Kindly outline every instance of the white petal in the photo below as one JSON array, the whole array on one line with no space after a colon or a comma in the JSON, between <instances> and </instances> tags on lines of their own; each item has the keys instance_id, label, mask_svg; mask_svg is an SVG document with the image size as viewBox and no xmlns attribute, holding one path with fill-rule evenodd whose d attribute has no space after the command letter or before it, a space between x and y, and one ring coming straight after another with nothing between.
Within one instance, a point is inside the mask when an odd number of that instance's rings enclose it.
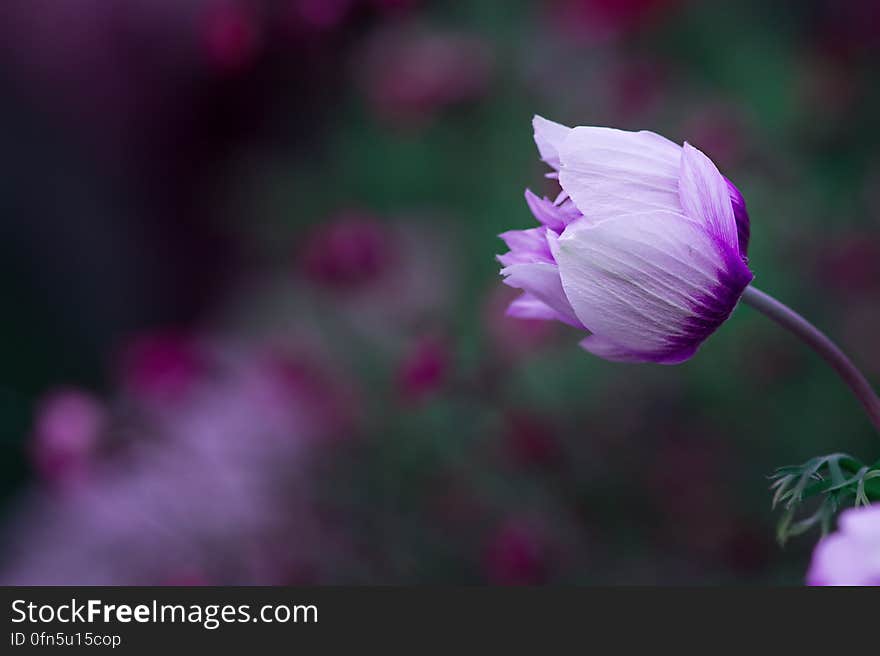
<instances>
[{"instance_id":1,"label":"white petal","mask_svg":"<svg viewBox=\"0 0 880 656\"><path fill-rule=\"evenodd\" d=\"M737 257L727 259L703 226L680 214L666 211L654 211L620 216L598 223L582 220L572 223L558 240L550 244L559 267L563 288L578 318L587 329L623 348L662 361L676 353L695 347L726 319L752 275Z\"/></svg>"},{"instance_id":2,"label":"white petal","mask_svg":"<svg viewBox=\"0 0 880 656\"><path fill-rule=\"evenodd\" d=\"M877 544L878 554L880 554L880 503L862 508L853 508L842 512L838 520L839 531L849 536L857 536L863 539L873 539Z\"/></svg>"},{"instance_id":3,"label":"white petal","mask_svg":"<svg viewBox=\"0 0 880 656\"><path fill-rule=\"evenodd\" d=\"M707 156L686 142L682 152L679 182L679 194L681 205L686 215L697 221L704 222L713 234L717 236L739 253L739 242L736 222L731 199L730 188L727 181Z\"/></svg>"},{"instance_id":4,"label":"white petal","mask_svg":"<svg viewBox=\"0 0 880 656\"><path fill-rule=\"evenodd\" d=\"M557 265L539 262L532 263L520 263L505 267L501 272L504 277L504 283L512 287L520 289L530 294L544 303L557 313L559 320L576 327L582 327L573 310L567 298L563 289Z\"/></svg>"},{"instance_id":5,"label":"white petal","mask_svg":"<svg viewBox=\"0 0 880 656\"><path fill-rule=\"evenodd\" d=\"M565 322L565 318L545 303L528 292L525 292L511 302L506 313L511 316L523 319L557 320Z\"/></svg>"},{"instance_id":6,"label":"white petal","mask_svg":"<svg viewBox=\"0 0 880 656\"><path fill-rule=\"evenodd\" d=\"M559 169L560 164L559 159L559 147L572 129L568 127L548 120L536 114L533 118L534 139L542 159L546 163L555 169Z\"/></svg>"},{"instance_id":7,"label":"white petal","mask_svg":"<svg viewBox=\"0 0 880 656\"><path fill-rule=\"evenodd\" d=\"M648 131L632 132L596 127L578 127L571 130L559 149L562 166L559 176L561 186L582 213L593 221L602 221L622 213L659 209L680 212L678 178L680 169L681 147L659 135Z\"/></svg>"}]
</instances>

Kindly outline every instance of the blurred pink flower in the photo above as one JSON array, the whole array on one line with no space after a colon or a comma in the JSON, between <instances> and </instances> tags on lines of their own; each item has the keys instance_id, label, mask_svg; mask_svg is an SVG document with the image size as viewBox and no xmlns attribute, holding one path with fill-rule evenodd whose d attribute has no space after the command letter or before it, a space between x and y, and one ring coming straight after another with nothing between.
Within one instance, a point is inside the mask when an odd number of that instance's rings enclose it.
<instances>
[{"instance_id":1,"label":"blurred pink flower","mask_svg":"<svg viewBox=\"0 0 880 656\"><path fill-rule=\"evenodd\" d=\"M457 273L452 265L451 236L441 227L444 222L416 215L378 220L366 211L350 210L330 217L306 236L298 261L299 268L308 282L319 288L311 300L311 311L333 313L338 330L355 331L360 339L366 339L396 352L405 341L420 333L424 326L434 325L446 315Z\"/></svg>"},{"instance_id":2,"label":"blurred pink flower","mask_svg":"<svg viewBox=\"0 0 880 656\"><path fill-rule=\"evenodd\" d=\"M420 338L405 354L397 369L397 387L403 398L413 401L420 401L438 391L447 380L451 364L452 356L446 341L430 336Z\"/></svg>"},{"instance_id":3,"label":"blurred pink flower","mask_svg":"<svg viewBox=\"0 0 880 656\"><path fill-rule=\"evenodd\" d=\"M170 576L163 581L156 584L161 586L184 587L195 587L210 586L211 582L196 571L188 571L184 570Z\"/></svg>"},{"instance_id":4,"label":"blurred pink flower","mask_svg":"<svg viewBox=\"0 0 880 656\"><path fill-rule=\"evenodd\" d=\"M109 155L126 166L160 166L161 195L197 177L201 186L209 166L202 166L199 157L215 164L218 154L227 155L226 147L260 126L259 118L282 90L279 61L293 51L300 53L297 43L282 42L274 0L121 0L108 7L104 0L5 0L0 37L9 56L0 62L5 72L62 127L98 146L100 155ZM285 79L303 79L315 73L310 65L283 67ZM252 84L258 77L262 83L259 87Z\"/></svg>"},{"instance_id":5,"label":"blurred pink flower","mask_svg":"<svg viewBox=\"0 0 880 656\"><path fill-rule=\"evenodd\" d=\"M220 73L240 73L253 63L259 52L261 43L260 26L254 14L244 3L231 0L219 0L206 8L202 21L202 34L204 51L210 66Z\"/></svg>"},{"instance_id":6,"label":"blurred pink flower","mask_svg":"<svg viewBox=\"0 0 880 656\"><path fill-rule=\"evenodd\" d=\"M593 41L603 41L622 36L648 25L681 4L684 0L549 0L549 9L553 23L563 32L573 37Z\"/></svg>"},{"instance_id":7,"label":"blurred pink flower","mask_svg":"<svg viewBox=\"0 0 880 656\"><path fill-rule=\"evenodd\" d=\"M513 410L506 413L503 426L503 441L504 449L508 458L518 465L526 467L549 467L558 464L562 458L562 449L553 422L544 417L521 410Z\"/></svg>"},{"instance_id":8,"label":"blurred pink flower","mask_svg":"<svg viewBox=\"0 0 880 656\"><path fill-rule=\"evenodd\" d=\"M285 583L292 572L318 570L335 557L334 542L321 541L321 522L315 512L309 464L325 426L313 409L314 397L297 393L299 386L286 384L279 390L274 367L265 368L265 359L233 356L218 361L223 373L207 381L184 402L144 420L123 415L118 429L140 438L104 461L101 471L72 494L54 498L36 494L21 506L12 530L4 581L31 584L168 584L183 580L231 584Z\"/></svg>"},{"instance_id":9,"label":"blurred pink flower","mask_svg":"<svg viewBox=\"0 0 880 656\"><path fill-rule=\"evenodd\" d=\"M355 0L287 0L289 4L288 17L295 28L315 33L326 32L339 28L349 16L355 4Z\"/></svg>"},{"instance_id":10,"label":"blurred pink flower","mask_svg":"<svg viewBox=\"0 0 880 656\"><path fill-rule=\"evenodd\" d=\"M383 225L373 216L353 209L341 213L327 221L316 226L306 238L304 247L300 255L301 265L307 277L314 282L342 291L363 287L374 281L391 266L394 253L392 241L388 227Z\"/></svg>"},{"instance_id":11,"label":"blurred pink flower","mask_svg":"<svg viewBox=\"0 0 880 656\"><path fill-rule=\"evenodd\" d=\"M12 72L39 92L48 92L47 101L64 100L65 111L75 116L101 120L103 129L108 130L108 122L124 121L138 109L154 111L164 104L169 87L180 78L169 74L168 66L174 63L182 77L191 71L193 54L199 51L191 42L196 33L191 29L196 7L209 0L129 0L117 3L109 10L103 0L6 0L4 18L0 23L0 36L12 54ZM160 77L166 84L158 84Z\"/></svg>"},{"instance_id":12,"label":"blurred pink flower","mask_svg":"<svg viewBox=\"0 0 880 656\"><path fill-rule=\"evenodd\" d=\"M107 423L107 413L103 404L89 393L71 389L53 392L41 402L37 412L36 421L29 448L33 465L43 480L53 487L63 487L84 484L89 477L96 451Z\"/></svg>"},{"instance_id":13,"label":"blurred pink flower","mask_svg":"<svg viewBox=\"0 0 880 656\"><path fill-rule=\"evenodd\" d=\"M808 585L817 586L880 586L880 503L866 507L849 509L839 515L837 532L823 538L815 548L807 578Z\"/></svg>"},{"instance_id":14,"label":"blurred pink flower","mask_svg":"<svg viewBox=\"0 0 880 656\"><path fill-rule=\"evenodd\" d=\"M486 577L491 584L508 585L536 585L545 583L549 580L550 566L550 549L543 535L531 522L520 519L509 519L497 527L490 537L484 553L484 564Z\"/></svg>"},{"instance_id":15,"label":"blurred pink flower","mask_svg":"<svg viewBox=\"0 0 880 656\"><path fill-rule=\"evenodd\" d=\"M168 331L149 333L137 337L124 347L118 365L123 388L135 398L148 403L166 404L179 402L187 396L209 368L208 361L195 339L183 334Z\"/></svg>"},{"instance_id":16,"label":"blurred pink flower","mask_svg":"<svg viewBox=\"0 0 880 656\"><path fill-rule=\"evenodd\" d=\"M271 351L258 358L257 379L262 397L269 406L283 412L291 406L300 408L300 428L309 427L308 434L324 440L328 438L343 439L350 437L356 430L356 422L359 415L359 406L355 389L349 381L343 379L339 373L331 371L308 355L299 356Z\"/></svg>"},{"instance_id":17,"label":"blurred pink flower","mask_svg":"<svg viewBox=\"0 0 880 656\"><path fill-rule=\"evenodd\" d=\"M494 58L488 44L474 36L412 28L395 28L380 31L370 40L362 57L362 82L370 107L379 118L397 127L421 125L439 111L451 106L476 100L486 92L494 67Z\"/></svg>"}]
</instances>

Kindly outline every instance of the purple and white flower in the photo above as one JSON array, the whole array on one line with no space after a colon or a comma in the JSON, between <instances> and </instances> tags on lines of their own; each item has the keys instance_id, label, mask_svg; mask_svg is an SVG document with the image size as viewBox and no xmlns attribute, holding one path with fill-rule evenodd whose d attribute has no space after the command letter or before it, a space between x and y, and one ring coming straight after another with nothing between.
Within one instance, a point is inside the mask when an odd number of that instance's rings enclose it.
<instances>
[{"instance_id":1,"label":"purple and white flower","mask_svg":"<svg viewBox=\"0 0 880 656\"><path fill-rule=\"evenodd\" d=\"M850 509L842 513L838 520L838 531L823 538L815 548L807 578L808 584L816 586L833 586L837 585L850 586L880 585L880 503L865 507Z\"/></svg>"},{"instance_id":2,"label":"purple and white flower","mask_svg":"<svg viewBox=\"0 0 880 656\"><path fill-rule=\"evenodd\" d=\"M686 142L683 147L649 131L631 132L599 127L568 127L535 116L535 140L542 160L555 170L549 176L557 179L562 191L556 199L540 198L527 190L525 200L541 227L502 233L510 252L499 256L505 283L525 292L511 303L507 313L520 318L557 320L592 333L580 343L588 351L607 360L672 364L687 360L728 317L753 277L746 260L750 224L742 195L702 152Z\"/></svg>"}]
</instances>

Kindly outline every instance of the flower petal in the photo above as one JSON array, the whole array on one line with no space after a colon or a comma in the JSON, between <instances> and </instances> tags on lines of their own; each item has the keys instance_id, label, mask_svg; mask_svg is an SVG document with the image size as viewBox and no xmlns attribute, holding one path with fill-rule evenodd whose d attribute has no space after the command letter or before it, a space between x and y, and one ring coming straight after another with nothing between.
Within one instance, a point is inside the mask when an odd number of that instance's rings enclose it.
<instances>
[{"instance_id":1,"label":"flower petal","mask_svg":"<svg viewBox=\"0 0 880 656\"><path fill-rule=\"evenodd\" d=\"M880 585L880 503L861 508L852 508L843 512L838 519L838 531L823 538L815 548L807 578L809 585Z\"/></svg>"},{"instance_id":2,"label":"flower petal","mask_svg":"<svg viewBox=\"0 0 880 656\"><path fill-rule=\"evenodd\" d=\"M518 263L537 262L546 262L556 264L548 245L546 235L547 229L543 227L524 230L514 230L503 233L499 236L506 244L511 251L498 256L499 261L506 266Z\"/></svg>"},{"instance_id":3,"label":"flower petal","mask_svg":"<svg viewBox=\"0 0 880 656\"><path fill-rule=\"evenodd\" d=\"M678 179L680 166L681 148L663 137L648 131L632 132L596 127L576 127L568 134L559 151L562 167L559 174L559 183L584 215L594 221L602 221L623 213L659 209L679 211Z\"/></svg>"},{"instance_id":4,"label":"flower petal","mask_svg":"<svg viewBox=\"0 0 880 656\"><path fill-rule=\"evenodd\" d=\"M520 263L505 267L501 272L504 277L504 283L512 287L522 289L548 306L557 313L559 320L578 328L584 328L576 316L563 290L558 267L554 264L538 262L536 263Z\"/></svg>"},{"instance_id":5,"label":"flower petal","mask_svg":"<svg viewBox=\"0 0 880 656\"><path fill-rule=\"evenodd\" d=\"M838 530L849 536L877 542L878 556L880 558L880 504L875 504L861 508L851 508L840 514L838 521Z\"/></svg>"},{"instance_id":6,"label":"flower petal","mask_svg":"<svg viewBox=\"0 0 880 656\"><path fill-rule=\"evenodd\" d=\"M696 221L705 222L711 233L717 236L739 255L740 249L729 186L726 180L707 156L686 142L682 149L679 189L681 206L685 214Z\"/></svg>"},{"instance_id":7,"label":"flower petal","mask_svg":"<svg viewBox=\"0 0 880 656\"><path fill-rule=\"evenodd\" d=\"M506 314L510 316L525 319L555 320L569 323L566 317L560 314L538 298L527 292L525 292L511 302L507 309Z\"/></svg>"},{"instance_id":8,"label":"flower petal","mask_svg":"<svg viewBox=\"0 0 880 656\"><path fill-rule=\"evenodd\" d=\"M814 550L810 568L807 575L808 584L814 586L873 586L880 585L880 549L875 541L867 541L853 538L841 531L822 538Z\"/></svg>"},{"instance_id":9,"label":"flower petal","mask_svg":"<svg viewBox=\"0 0 880 656\"><path fill-rule=\"evenodd\" d=\"M642 361L677 362L687 358L729 315L752 276L739 257L707 232L705 227L681 214L667 211L654 211L624 215L598 223L582 220L571 224L557 241L548 239L559 269L563 288L579 320L591 332L638 356ZM610 349L597 340L591 350Z\"/></svg>"},{"instance_id":10,"label":"flower petal","mask_svg":"<svg viewBox=\"0 0 880 656\"><path fill-rule=\"evenodd\" d=\"M572 129L568 127L548 120L540 116L535 115L532 122L534 131L534 139L542 159L546 163L554 169L559 169L560 165L559 156L559 147Z\"/></svg>"},{"instance_id":11,"label":"flower petal","mask_svg":"<svg viewBox=\"0 0 880 656\"><path fill-rule=\"evenodd\" d=\"M535 218L541 223L557 233L561 233L565 226L580 217L581 213L577 209L570 201L564 200L558 204L546 198L540 198L527 189L525 193L526 202Z\"/></svg>"},{"instance_id":12,"label":"flower petal","mask_svg":"<svg viewBox=\"0 0 880 656\"><path fill-rule=\"evenodd\" d=\"M662 364L677 364L690 358L696 350L695 346L685 348L679 351L660 354L635 351L622 346L608 338L593 334L582 340L579 345L589 352L606 360L617 362L652 362Z\"/></svg>"},{"instance_id":13,"label":"flower petal","mask_svg":"<svg viewBox=\"0 0 880 656\"><path fill-rule=\"evenodd\" d=\"M746 205L744 198L739 190L729 179L725 178L728 187L734 215L736 223L740 254L745 257L747 254L750 236L750 220Z\"/></svg>"}]
</instances>

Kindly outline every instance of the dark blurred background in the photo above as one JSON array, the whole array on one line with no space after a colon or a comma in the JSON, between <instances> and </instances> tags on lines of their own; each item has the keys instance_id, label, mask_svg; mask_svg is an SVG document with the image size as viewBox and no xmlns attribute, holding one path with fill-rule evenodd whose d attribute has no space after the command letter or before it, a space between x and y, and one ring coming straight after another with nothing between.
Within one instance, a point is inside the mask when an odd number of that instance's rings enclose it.
<instances>
[{"instance_id":1,"label":"dark blurred background","mask_svg":"<svg viewBox=\"0 0 880 656\"><path fill-rule=\"evenodd\" d=\"M794 306L840 342L873 381L880 381L880 88L877 83L880 4L872 0L741 1L631 0L474 1L374 0L4 0L0 15L0 298L3 304L0 344L0 578L9 583L227 584L460 582L464 583L695 584L802 582L815 533L777 547L766 477L775 467L841 449L873 461L879 445L855 400L816 355L748 308L740 308L693 360L676 367L608 364L578 349L577 335L562 327L504 317L511 294L498 280L499 232L532 225L522 189L547 190L529 127L534 112L564 123L653 130L703 149L745 194L752 219L751 262L757 285Z\"/></svg>"}]
</instances>

